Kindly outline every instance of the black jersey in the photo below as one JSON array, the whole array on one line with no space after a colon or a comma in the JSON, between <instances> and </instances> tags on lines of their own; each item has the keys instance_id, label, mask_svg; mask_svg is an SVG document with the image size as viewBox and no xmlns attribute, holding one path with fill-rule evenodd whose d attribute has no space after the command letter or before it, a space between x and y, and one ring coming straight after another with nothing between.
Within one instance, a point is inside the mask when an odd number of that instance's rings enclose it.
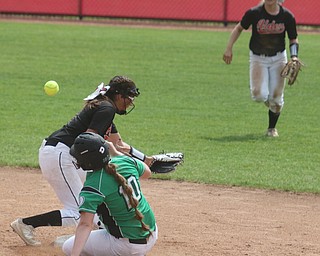
<instances>
[{"instance_id":1,"label":"black jersey","mask_svg":"<svg viewBox=\"0 0 320 256\"><path fill-rule=\"evenodd\" d=\"M252 28L252 33L249 46L250 50L254 53L259 55L263 54L267 56L271 56L276 55L277 52L281 52L285 50L285 33L287 32L289 39L293 39L297 38L296 22L294 17L292 13L287 9L281 6L278 15L270 15L265 9L263 4L258 6L254 7L246 12L243 17L240 24L244 29L248 29L251 24Z\"/></svg>"},{"instance_id":2,"label":"black jersey","mask_svg":"<svg viewBox=\"0 0 320 256\"><path fill-rule=\"evenodd\" d=\"M117 129L113 123L113 120L115 116L116 110L110 102L106 101L101 101L99 105L93 108L86 106L75 116L65 125L60 129L51 134L47 139L47 142L54 144L61 142L70 147L71 147L74 142L75 138L80 134L88 129L92 129L97 131L97 133L107 139L109 133L116 133Z\"/></svg>"}]
</instances>

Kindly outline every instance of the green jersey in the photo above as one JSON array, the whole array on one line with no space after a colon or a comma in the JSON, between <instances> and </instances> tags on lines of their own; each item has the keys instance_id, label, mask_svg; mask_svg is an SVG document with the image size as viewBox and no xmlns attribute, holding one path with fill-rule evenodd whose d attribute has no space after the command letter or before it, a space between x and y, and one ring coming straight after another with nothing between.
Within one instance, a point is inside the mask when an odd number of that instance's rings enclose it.
<instances>
[{"instance_id":1,"label":"green jersey","mask_svg":"<svg viewBox=\"0 0 320 256\"><path fill-rule=\"evenodd\" d=\"M142 229L141 224L135 217L135 210L131 206L128 199L119 183L115 179L112 175L105 173L107 172L103 169L99 171L89 172L80 195L80 204L79 211L94 213L98 213L101 220L104 224L109 233L118 238L123 237L133 239L139 239L148 237L149 232ZM155 231L155 219L154 214L149 204L141 191L140 186L139 177L144 173L144 167L143 163L130 157L124 155L113 157L110 162L116 165L117 172L123 176L127 181L128 185L132 188L134 197L139 201L138 210L144 215L143 222L149 226L151 231Z\"/></svg>"}]
</instances>

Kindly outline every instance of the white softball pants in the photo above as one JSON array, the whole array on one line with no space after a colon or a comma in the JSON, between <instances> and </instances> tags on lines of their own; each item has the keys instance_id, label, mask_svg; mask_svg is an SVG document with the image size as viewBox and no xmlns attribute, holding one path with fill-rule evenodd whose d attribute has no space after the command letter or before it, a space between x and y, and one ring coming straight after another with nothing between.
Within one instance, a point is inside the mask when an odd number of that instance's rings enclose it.
<instances>
[{"instance_id":1,"label":"white softball pants","mask_svg":"<svg viewBox=\"0 0 320 256\"><path fill-rule=\"evenodd\" d=\"M269 108L272 112L277 113L281 112L284 104L284 97L285 79L280 76L281 71L287 62L287 58L286 51L281 52L276 55L271 57L267 57L262 55L255 55L250 50L250 88L251 96L254 101L260 102L264 102Z\"/></svg>"},{"instance_id":2,"label":"white softball pants","mask_svg":"<svg viewBox=\"0 0 320 256\"><path fill-rule=\"evenodd\" d=\"M134 244L129 242L129 239L125 238L116 238L103 229L95 230L91 232L82 252L81 253L82 256L116 256L121 255L130 256L128 255L141 256L146 255L152 248L155 244L158 238L158 227L150 236L147 243L148 244ZM62 249L65 254L69 256L71 253L73 247L75 236L72 236L64 243Z\"/></svg>"},{"instance_id":3,"label":"white softball pants","mask_svg":"<svg viewBox=\"0 0 320 256\"><path fill-rule=\"evenodd\" d=\"M39 163L43 176L51 186L55 192L58 198L63 205L63 209L60 210L62 219L62 226L76 226L80 218L80 214L78 209L79 205L79 195L86 177L86 172L81 169L76 169L72 161L72 157L69 153L69 147L62 143L59 143L55 146L45 146L45 139L39 149ZM95 218L95 223L99 222L97 215Z\"/></svg>"}]
</instances>

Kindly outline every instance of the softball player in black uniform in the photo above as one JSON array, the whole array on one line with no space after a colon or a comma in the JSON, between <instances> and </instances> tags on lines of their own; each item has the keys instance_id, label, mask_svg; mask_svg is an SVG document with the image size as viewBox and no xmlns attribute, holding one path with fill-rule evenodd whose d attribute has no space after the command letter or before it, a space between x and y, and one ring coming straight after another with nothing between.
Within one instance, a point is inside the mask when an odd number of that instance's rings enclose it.
<instances>
[{"instance_id":1,"label":"softball player in black uniform","mask_svg":"<svg viewBox=\"0 0 320 256\"><path fill-rule=\"evenodd\" d=\"M230 64L232 60L232 49L234 44L237 40L243 30L252 27L252 33L249 45L250 53L250 87L252 99L258 102L264 102L269 109L268 115L269 117L269 124L266 135L270 137L278 137L278 133L276 126L279 117L284 104L284 97L285 79L280 76L281 71L287 62L287 58L285 42L286 32L288 36L290 47L290 56L293 59L298 57L298 46L296 23L294 16L290 11L279 4L280 0L264 0L262 4L252 8L246 12L239 23L235 27L231 33L223 58L226 64Z\"/></svg>"},{"instance_id":2,"label":"softball player in black uniform","mask_svg":"<svg viewBox=\"0 0 320 256\"><path fill-rule=\"evenodd\" d=\"M134 107L133 99L139 95L138 89L132 80L123 76L117 76L110 80L109 85L100 84L96 90L85 99L86 103L83 109L63 127L53 133L47 138L43 142L39 150L39 163L43 176L47 180L54 190L60 201L63 205L63 209L53 211L25 218L19 218L10 224L13 229L27 245L37 246L41 243L34 238L34 228L41 226L76 226L80 217L79 212L79 195L86 177L86 172L74 165L72 156L68 153L78 135L84 132L95 132L114 144L117 149L123 152L128 153L150 165L152 158L147 156L123 142L113 122L115 114L126 114L128 109L131 107L130 112ZM97 216L94 223L100 223Z\"/></svg>"}]
</instances>

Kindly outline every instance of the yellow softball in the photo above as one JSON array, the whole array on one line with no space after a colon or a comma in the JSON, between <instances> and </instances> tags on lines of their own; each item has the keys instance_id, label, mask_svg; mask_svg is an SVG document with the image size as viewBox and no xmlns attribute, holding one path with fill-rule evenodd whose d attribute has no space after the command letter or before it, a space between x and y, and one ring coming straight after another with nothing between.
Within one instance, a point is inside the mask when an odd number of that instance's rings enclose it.
<instances>
[{"instance_id":1,"label":"yellow softball","mask_svg":"<svg viewBox=\"0 0 320 256\"><path fill-rule=\"evenodd\" d=\"M46 82L44 86L44 90L45 92L48 96L52 96L56 95L59 91L59 86L57 82L52 80L51 80L47 82Z\"/></svg>"}]
</instances>

